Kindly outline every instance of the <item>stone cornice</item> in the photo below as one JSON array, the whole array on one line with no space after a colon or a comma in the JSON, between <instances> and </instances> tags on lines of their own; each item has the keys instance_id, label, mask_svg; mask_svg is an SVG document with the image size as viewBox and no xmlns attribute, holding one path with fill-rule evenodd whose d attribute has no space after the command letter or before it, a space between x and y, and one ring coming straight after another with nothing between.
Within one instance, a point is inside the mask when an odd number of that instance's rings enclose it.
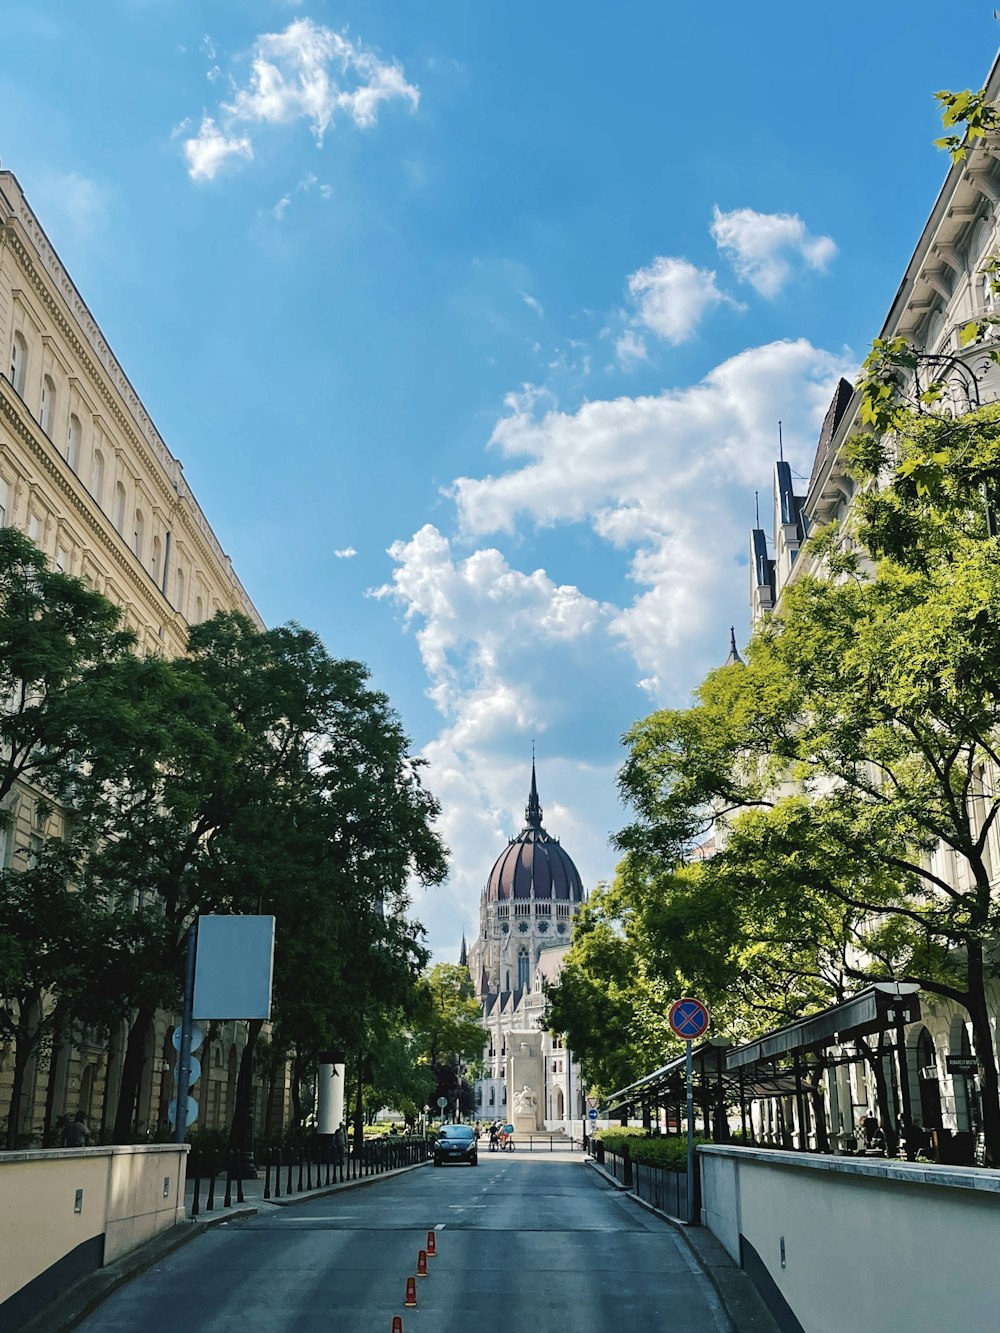
<instances>
[{"instance_id":1,"label":"stone cornice","mask_svg":"<svg viewBox=\"0 0 1000 1333\"><path fill-rule=\"evenodd\" d=\"M131 590L150 614L142 616L148 629L175 624L181 642L186 638L186 622L170 605L152 578L148 574L75 475L31 417L5 377L0 376L0 416L62 496L75 517L80 520L109 563L124 576Z\"/></svg>"},{"instance_id":2,"label":"stone cornice","mask_svg":"<svg viewBox=\"0 0 1000 1333\"><path fill-rule=\"evenodd\" d=\"M7 243L38 298L86 372L98 396L143 463L147 477L157 485L167 510L179 512L185 531L208 567L216 566L221 581L229 584L241 609L261 624L258 614L184 478L181 464L169 451L146 412L136 392L111 351L94 318L80 296L10 173L0 173L0 181L8 186L3 192L12 216L0 225L0 245ZM49 284L55 287L73 318L69 319ZM39 273L36 256L50 282Z\"/></svg>"}]
</instances>

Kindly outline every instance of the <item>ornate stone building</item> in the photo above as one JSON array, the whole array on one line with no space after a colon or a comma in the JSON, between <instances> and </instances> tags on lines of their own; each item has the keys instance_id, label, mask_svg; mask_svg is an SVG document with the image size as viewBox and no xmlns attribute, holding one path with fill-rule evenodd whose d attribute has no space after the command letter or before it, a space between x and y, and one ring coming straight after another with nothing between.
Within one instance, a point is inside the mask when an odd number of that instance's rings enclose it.
<instances>
[{"instance_id":1,"label":"ornate stone building","mask_svg":"<svg viewBox=\"0 0 1000 1333\"><path fill-rule=\"evenodd\" d=\"M585 1115L579 1068L559 1036L545 1032L540 1025L545 1010L544 985L556 978L569 946L573 920L586 895L578 869L560 843L543 828L534 762L524 827L497 858L481 896L479 934L467 953L468 965L482 1009L486 1076L476 1082L476 1113L480 1118L513 1120L520 1132L563 1127Z\"/></svg>"},{"instance_id":2,"label":"ornate stone building","mask_svg":"<svg viewBox=\"0 0 1000 1333\"><path fill-rule=\"evenodd\" d=\"M56 568L81 579L122 607L143 652L177 655L184 651L188 626L222 610L237 610L262 623L185 479L182 466L168 449L10 171L0 172L0 523L19 527L41 547ZM80 1108L99 1132L112 1118L122 1048L122 1033L106 1043L92 1033L82 1032L31 1065L20 1118L22 1136L36 1139L45 1123ZM225 1024L212 1034L198 1091L202 1124L222 1124L233 1098L243 1024ZM145 1068L132 1124L139 1133L163 1123L170 1092L171 1020L162 1014L147 1035ZM0 830L0 867L15 865L34 841L58 832L58 814L47 818L35 792L23 785L15 794ZM6 1115L11 1053L0 1042L0 1113Z\"/></svg>"},{"instance_id":3,"label":"ornate stone building","mask_svg":"<svg viewBox=\"0 0 1000 1333\"><path fill-rule=\"evenodd\" d=\"M968 321L996 315L1000 301L983 266L1000 250L1000 135L990 134L970 145L966 157L950 167L878 335L884 340L904 337L921 356L921 385L940 379L945 389L939 409L955 415L1000 399L1000 370L980 345L963 345L961 333ZM750 604L753 623L780 606L782 594L803 572L816 572L815 558L801 549L810 532L833 521L842 522L842 542L851 543L847 520L854 504L855 484L845 469L844 445L860 429L860 396L845 379L838 382L820 432L805 488L797 487L788 462L780 458L774 468L772 532L756 526L750 533ZM906 1060L909 1072L910 1117L925 1127L969 1136L979 1128L978 1077L956 1067L971 1056L972 1044L968 1012L952 999L921 994L921 1021L906 1028ZM831 1105L834 1143L843 1144L861 1107L875 1104L863 1065L845 1060L837 1067ZM954 856L943 845L928 856L936 874L946 883L958 874ZM985 854L995 871L994 892L1000 889L1000 834L994 824L987 836ZM1000 102L1000 59L991 70L985 89L988 101ZM989 986L994 1034L1000 1025L1000 980ZM997 782L997 775L983 775L983 781Z\"/></svg>"}]
</instances>

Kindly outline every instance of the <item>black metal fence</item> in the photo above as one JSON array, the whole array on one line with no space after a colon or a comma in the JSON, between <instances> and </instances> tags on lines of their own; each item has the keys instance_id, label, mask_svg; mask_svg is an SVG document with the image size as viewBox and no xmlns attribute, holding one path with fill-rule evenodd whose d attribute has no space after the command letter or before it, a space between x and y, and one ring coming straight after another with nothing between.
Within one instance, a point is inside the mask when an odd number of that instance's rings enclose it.
<instances>
[{"instance_id":1,"label":"black metal fence","mask_svg":"<svg viewBox=\"0 0 1000 1333\"><path fill-rule=\"evenodd\" d=\"M429 1160L433 1154L432 1140L422 1137L388 1136L382 1139L365 1141L359 1153L352 1147L339 1151L331 1140L318 1138L266 1147L258 1154L257 1177L263 1168L264 1181L263 1199L277 1200L290 1195L322 1189L347 1181L374 1176ZM224 1187L222 1207L230 1207L233 1201L244 1203L244 1159L239 1152L196 1148L192 1148L188 1165L188 1177L193 1183L192 1217L216 1209L218 1191ZM203 1185L206 1189L204 1204L200 1198Z\"/></svg>"},{"instance_id":2,"label":"black metal fence","mask_svg":"<svg viewBox=\"0 0 1000 1333\"><path fill-rule=\"evenodd\" d=\"M674 1218L685 1221L688 1217L687 1170L676 1170L634 1161L628 1152L620 1155L603 1149L598 1140L599 1151L594 1154L608 1173L634 1194L655 1208ZM695 1191L696 1217L699 1203L699 1165L696 1157L695 1166Z\"/></svg>"}]
</instances>

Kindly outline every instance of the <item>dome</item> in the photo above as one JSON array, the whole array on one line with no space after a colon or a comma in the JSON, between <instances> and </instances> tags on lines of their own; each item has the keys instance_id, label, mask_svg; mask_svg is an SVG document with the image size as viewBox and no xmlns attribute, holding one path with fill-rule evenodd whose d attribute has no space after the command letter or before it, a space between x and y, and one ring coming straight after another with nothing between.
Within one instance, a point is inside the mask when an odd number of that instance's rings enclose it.
<instances>
[{"instance_id":1,"label":"dome","mask_svg":"<svg viewBox=\"0 0 1000 1333\"><path fill-rule=\"evenodd\" d=\"M526 823L520 834L512 840L497 860L488 878L485 890L486 901L541 900L581 903L584 897L583 884L576 866L557 840L549 835L542 827L542 811L539 801L533 762L530 793L525 813Z\"/></svg>"}]
</instances>

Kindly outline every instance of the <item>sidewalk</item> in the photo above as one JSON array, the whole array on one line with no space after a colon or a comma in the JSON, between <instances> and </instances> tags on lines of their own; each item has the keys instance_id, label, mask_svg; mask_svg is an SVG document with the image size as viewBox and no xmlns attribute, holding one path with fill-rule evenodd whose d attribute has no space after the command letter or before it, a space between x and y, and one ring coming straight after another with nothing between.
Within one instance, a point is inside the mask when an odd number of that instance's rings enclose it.
<instances>
[{"instance_id":1,"label":"sidewalk","mask_svg":"<svg viewBox=\"0 0 1000 1333\"><path fill-rule=\"evenodd\" d=\"M293 1191L287 1192L288 1166L282 1168L280 1191L276 1188L275 1173L272 1167L270 1183L271 1198L264 1198L267 1181L265 1169L259 1166L257 1178L231 1182L231 1204L225 1207L226 1176L224 1172L216 1176L212 1209L208 1208L209 1181L204 1177L200 1183L198 1216L192 1217L195 1184L192 1180L187 1180L185 1192L187 1222L210 1223L234 1215L246 1215L281 1207L361 1186L418 1169L430 1163L424 1161L332 1184L333 1170L331 1166L331 1185L326 1185L326 1166L321 1169L322 1184L317 1187L315 1167L312 1174L313 1188L305 1188L306 1174L303 1169L303 1189L298 1189L298 1167L292 1169ZM244 1202L239 1201L240 1184Z\"/></svg>"},{"instance_id":2,"label":"sidewalk","mask_svg":"<svg viewBox=\"0 0 1000 1333\"><path fill-rule=\"evenodd\" d=\"M779 1328L749 1277L731 1257L710 1231L698 1225L691 1225L669 1215L636 1195L593 1159L588 1157L586 1164L615 1189L671 1225L715 1290L736 1333L779 1333Z\"/></svg>"}]
</instances>

